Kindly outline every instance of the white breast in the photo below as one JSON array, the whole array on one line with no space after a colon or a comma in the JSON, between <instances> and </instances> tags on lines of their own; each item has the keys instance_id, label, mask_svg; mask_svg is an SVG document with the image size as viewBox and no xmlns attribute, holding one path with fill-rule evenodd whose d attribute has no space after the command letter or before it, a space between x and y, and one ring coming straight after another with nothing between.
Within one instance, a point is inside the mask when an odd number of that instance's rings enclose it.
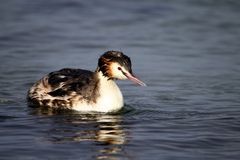
<instances>
[{"instance_id":1,"label":"white breast","mask_svg":"<svg viewBox=\"0 0 240 160\"><path fill-rule=\"evenodd\" d=\"M121 92L119 88L113 80L109 80L108 81L106 77L105 79L107 80L102 80L100 82L100 86L99 90L100 96L97 102L96 107L100 109L100 110L104 112L115 111L121 109L123 106L123 97Z\"/></svg>"},{"instance_id":2,"label":"white breast","mask_svg":"<svg viewBox=\"0 0 240 160\"><path fill-rule=\"evenodd\" d=\"M112 80L108 80L108 78L104 77L102 73L100 72L99 71L98 76L100 81L99 86L99 95L101 95L97 98L96 103L89 104L86 102L80 102L73 107L75 110L82 111L87 111L106 112L112 112L120 110L123 107L124 103L122 94L119 88L116 83Z\"/></svg>"}]
</instances>

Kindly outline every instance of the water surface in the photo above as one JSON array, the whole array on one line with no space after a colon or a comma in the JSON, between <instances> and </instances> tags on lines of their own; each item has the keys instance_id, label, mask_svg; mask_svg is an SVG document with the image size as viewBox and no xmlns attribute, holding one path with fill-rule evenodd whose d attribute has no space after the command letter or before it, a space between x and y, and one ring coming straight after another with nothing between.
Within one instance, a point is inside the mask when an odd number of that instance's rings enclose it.
<instances>
[{"instance_id":1,"label":"water surface","mask_svg":"<svg viewBox=\"0 0 240 160\"><path fill-rule=\"evenodd\" d=\"M184 159L238 159L240 155L240 55L239 51L240 27L240 2L232 0L184 0L180 1L174 0L167 1L161 0L125 0L121 1L99 0L88 1L72 0L33 1L29 0L9 0L0 5L0 11L0 137L0 159L7 159L102 159ZM135 74L145 82L149 87L137 87L130 82L118 82L125 99L125 107L120 113L107 115L101 114L89 115L68 111L56 111L28 108L25 99L27 91L34 82L49 72L66 67L83 68L95 71L98 57L104 52L112 49L122 51L131 57Z\"/></svg>"}]
</instances>

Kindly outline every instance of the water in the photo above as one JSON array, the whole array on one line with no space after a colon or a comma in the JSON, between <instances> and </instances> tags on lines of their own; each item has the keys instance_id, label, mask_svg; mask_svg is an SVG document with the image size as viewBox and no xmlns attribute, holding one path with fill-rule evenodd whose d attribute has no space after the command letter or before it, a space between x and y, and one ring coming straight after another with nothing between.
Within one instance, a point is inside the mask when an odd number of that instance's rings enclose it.
<instances>
[{"instance_id":1,"label":"water","mask_svg":"<svg viewBox=\"0 0 240 160\"><path fill-rule=\"evenodd\" d=\"M99 0L88 1L72 0L43 0L39 1L25 0L8 0L0 5L0 142L0 159L22 159L26 160L49 159L149 159L155 160L186 159L239 159L240 153L240 49L239 43L240 35L240 2L235 0L141 0L125 0L121 1ZM133 62L133 70L149 87L136 87L130 82L118 82L125 98L125 108L119 114L107 114L85 115L75 112L45 110L28 108L25 99L28 88L38 79L46 73L65 67L83 68L93 70L96 66L98 57L104 52L111 49L120 50L130 56Z\"/></svg>"}]
</instances>

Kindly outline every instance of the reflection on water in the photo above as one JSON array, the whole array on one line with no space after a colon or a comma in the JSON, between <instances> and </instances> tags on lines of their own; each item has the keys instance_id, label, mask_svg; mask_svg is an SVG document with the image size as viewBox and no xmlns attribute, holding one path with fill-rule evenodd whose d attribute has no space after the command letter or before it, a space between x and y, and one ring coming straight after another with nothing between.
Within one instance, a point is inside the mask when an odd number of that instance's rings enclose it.
<instances>
[{"instance_id":1,"label":"reflection on water","mask_svg":"<svg viewBox=\"0 0 240 160\"><path fill-rule=\"evenodd\" d=\"M60 111L45 109L37 109L32 112L32 114L40 116L46 116L51 119L49 129L45 138L52 143L66 143L73 142L82 143L89 142L99 146L101 147L96 151L96 159L115 159L114 155L120 154L122 151L122 147L126 142L126 133L123 129L122 124L122 119L121 115L92 114L80 114L76 112L72 111Z\"/></svg>"}]
</instances>

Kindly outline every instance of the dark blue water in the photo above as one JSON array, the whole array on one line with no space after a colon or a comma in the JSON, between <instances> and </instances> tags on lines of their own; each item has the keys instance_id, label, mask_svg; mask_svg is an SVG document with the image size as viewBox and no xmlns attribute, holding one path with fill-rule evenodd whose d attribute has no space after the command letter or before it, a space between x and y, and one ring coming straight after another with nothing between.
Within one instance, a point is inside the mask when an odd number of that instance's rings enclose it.
<instances>
[{"instance_id":1,"label":"dark blue water","mask_svg":"<svg viewBox=\"0 0 240 160\"><path fill-rule=\"evenodd\" d=\"M120 1L104 0L81 1L77 0L43 0L39 1L27 0L4 0L0 6L0 159L22 160L63 159L139 159L168 160L177 159L212 160L239 159L240 153L240 21L240 1L234 0L124 0ZM84 115L78 112L62 111L53 111L28 108L25 99L27 91L32 84L46 73L65 67L71 67L95 70L98 57L104 52L112 49L122 51L131 57L133 64L133 70L149 87L136 87L130 82L118 82L125 98L125 108L120 113L104 115Z\"/></svg>"}]
</instances>

